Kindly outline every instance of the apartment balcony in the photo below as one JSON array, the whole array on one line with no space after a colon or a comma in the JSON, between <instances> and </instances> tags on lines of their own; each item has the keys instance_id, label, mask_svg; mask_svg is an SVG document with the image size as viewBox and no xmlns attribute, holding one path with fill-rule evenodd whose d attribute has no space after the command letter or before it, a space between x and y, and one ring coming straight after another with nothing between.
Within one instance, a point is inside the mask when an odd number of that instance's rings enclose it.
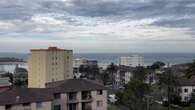
<instances>
[{"instance_id":1,"label":"apartment balcony","mask_svg":"<svg viewBox=\"0 0 195 110\"><path fill-rule=\"evenodd\" d=\"M82 102L91 102L92 100L91 92L82 92L82 97L81 98Z\"/></svg>"},{"instance_id":2,"label":"apartment balcony","mask_svg":"<svg viewBox=\"0 0 195 110\"><path fill-rule=\"evenodd\" d=\"M77 98L77 93L75 92L71 93L69 93L68 96L67 103L78 103L79 102Z\"/></svg>"},{"instance_id":3,"label":"apartment balcony","mask_svg":"<svg viewBox=\"0 0 195 110\"><path fill-rule=\"evenodd\" d=\"M75 100L72 100L68 99L67 102L68 104L75 103L79 103L79 100L73 99Z\"/></svg>"}]
</instances>

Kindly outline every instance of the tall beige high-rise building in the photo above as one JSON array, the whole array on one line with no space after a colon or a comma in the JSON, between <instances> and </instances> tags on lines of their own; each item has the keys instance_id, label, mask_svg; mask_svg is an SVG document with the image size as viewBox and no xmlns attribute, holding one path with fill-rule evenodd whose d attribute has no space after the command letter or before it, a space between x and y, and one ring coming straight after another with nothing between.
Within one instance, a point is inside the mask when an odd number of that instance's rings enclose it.
<instances>
[{"instance_id":1,"label":"tall beige high-rise building","mask_svg":"<svg viewBox=\"0 0 195 110\"><path fill-rule=\"evenodd\" d=\"M73 58L73 54L72 50L58 49L60 48L54 47L50 47L47 49L31 49L31 55L29 56L28 63L29 72L28 79L28 87L33 88L45 88L45 84L49 82L59 81L62 80L69 79L73 78L73 66L72 62Z\"/></svg>"}]
</instances>

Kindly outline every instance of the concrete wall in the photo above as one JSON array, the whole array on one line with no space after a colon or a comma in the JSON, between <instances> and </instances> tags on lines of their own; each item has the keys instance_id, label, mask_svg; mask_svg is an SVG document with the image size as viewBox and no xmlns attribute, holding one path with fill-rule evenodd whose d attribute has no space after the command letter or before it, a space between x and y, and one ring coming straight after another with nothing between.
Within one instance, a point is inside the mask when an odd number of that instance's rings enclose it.
<instances>
[{"instance_id":1,"label":"concrete wall","mask_svg":"<svg viewBox=\"0 0 195 110\"><path fill-rule=\"evenodd\" d=\"M26 109L31 110L52 110L51 106L52 108L52 103L50 102L42 102L43 106L44 107L38 108L36 107L36 103L32 103L28 106L23 106L22 104L12 105L10 110L28 110ZM0 106L0 110L5 110L5 106Z\"/></svg>"},{"instance_id":2,"label":"concrete wall","mask_svg":"<svg viewBox=\"0 0 195 110\"><path fill-rule=\"evenodd\" d=\"M43 102L43 107L39 108L36 107L36 103L32 103L31 106L31 110L52 110L52 102Z\"/></svg>"},{"instance_id":3,"label":"concrete wall","mask_svg":"<svg viewBox=\"0 0 195 110\"><path fill-rule=\"evenodd\" d=\"M0 110L5 110L5 106L0 106Z\"/></svg>"},{"instance_id":4,"label":"concrete wall","mask_svg":"<svg viewBox=\"0 0 195 110\"><path fill-rule=\"evenodd\" d=\"M91 104L92 110L107 110L107 92L108 91L104 90L102 95L98 95L97 92L98 91L92 91L91 94L92 98L90 102L90 99L89 101ZM61 110L67 110L68 108L67 103L68 105L68 94L64 93L62 95L61 93L61 98L59 99L57 99L53 101L53 105L61 105ZM77 104L77 110L82 110L82 102L85 102L85 100L82 100L81 91L77 92L77 100L75 101ZM101 101L103 102L103 106L101 107L97 107L97 101Z\"/></svg>"},{"instance_id":5,"label":"concrete wall","mask_svg":"<svg viewBox=\"0 0 195 110\"><path fill-rule=\"evenodd\" d=\"M102 95L98 95L97 92L98 91L92 91L92 96L93 100L92 105L92 110L107 110L107 92L108 91L104 90ZM97 101L103 101L103 103L102 107L97 107Z\"/></svg>"}]
</instances>

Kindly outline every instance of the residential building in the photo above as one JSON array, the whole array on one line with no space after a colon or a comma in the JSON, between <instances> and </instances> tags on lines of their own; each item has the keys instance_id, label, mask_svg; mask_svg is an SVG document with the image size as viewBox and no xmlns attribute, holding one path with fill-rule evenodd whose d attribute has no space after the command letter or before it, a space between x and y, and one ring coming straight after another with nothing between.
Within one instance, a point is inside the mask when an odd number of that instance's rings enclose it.
<instances>
[{"instance_id":1,"label":"residential building","mask_svg":"<svg viewBox=\"0 0 195 110\"><path fill-rule=\"evenodd\" d=\"M29 56L28 63L29 74L28 75L28 86L31 88L44 88L46 83L51 82L58 81L62 80L69 79L73 78L73 70L72 65L73 54L72 50L58 49L60 48L54 47L50 47L47 49L31 49L31 55Z\"/></svg>"},{"instance_id":2,"label":"residential building","mask_svg":"<svg viewBox=\"0 0 195 110\"><path fill-rule=\"evenodd\" d=\"M16 66L13 76L13 82L16 83L17 81L26 82L28 81L28 72L25 68L21 68L17 66Z\"/></svg>"},{"instance_id":3,"label":"residential building","mask_svg":"<svg viewBox=\"0 0 195 110\"><path fill-rule=\"evenodd\" d=\"M83 58L76 58L78 59L74 59L73 63L73 67L76 68L78 68L82 65L98 65L98 61L96 60L87 59Z\"/></svg>"},{"instance_id":4,"label":"residential building","mask_svg":"<svg viewBox=\"0 0 195 110\"><path fill-rule=\"evenodd\" d=\"M82 58L81 59L77 58L78 59L74 59L73 64L73 73L75 78L80 78L82 74L83 73L80 73L79 69L81 65L86 66L97 66L98 65L98 61L96 60L94 60Z\"/></svg>"},{"instance_id":5,"label":"residential building","mask_svg":"<svg viewBox=\"0 0 195 110\"><path fill-rule=\"evenodd\" d=\"M0 110L52 110L52 103L53 97L51 93L50 89L42 88L13 88L11 89L6 91L0 94Z\"/></svg>"},{"instance_id":6,"label":"residential building","mask_svg":"<svg viewBox=\"0 0 195 110\"><path fill-rule=\"evenodd\" d=\"M107 110L107 88L96 82L88 80L78 79L70 79L68 80L60 81L47 83L46 86L48 88L18 88L9 90L1 94L0 95L0 110Z\"/></svg>"},{"instance_id":7,"label":"residential building","mask_svg":"<svg viewBox=\"0 0 195 110\"><path fill-rule=\"evenodd\" d=\"M192 98L192 94L195 94L195 77L194 77L190 79L184 78L182 78L178 79L179 85L178 91L181 98L181 101L184 102L189 102L191 99Z\"/></svg>"},{"instance_id":8,"label":"residential building","mask_svg":"<svg viewBox=\"0 0 195 110\"><path fill-rule=\"evenodd\" d=\"M0 93L10 88L12 84L8 81L10 81L10 78L8 77L3 77L5 78L0 78Z\"/></svg>"},{"instance_id":9,"label":"residential building","mask_svg":"<svg viewBox=\"0 0 195 110\"><path fill-rule=\"evenodd\" d=\"M124 56L120 58L120 65L129 66L131 67L144 66L144 57L141 55L131 55L129 56Z\"/></svg>"},{"instance_id":10,"label":"residential building","mask_svg":"<svg viewBox=\"0 0 195 110\"><path fill-rule=\"evenodd\" d=\"M133 75L132 73L133 73L134 68L128 66L124 66L120 65L117 72L115 73L114 74L114 87L115 89L119 89L124 87L124 85L128 84L128 83L131 79Z\"/></svg>"}]
</instances>

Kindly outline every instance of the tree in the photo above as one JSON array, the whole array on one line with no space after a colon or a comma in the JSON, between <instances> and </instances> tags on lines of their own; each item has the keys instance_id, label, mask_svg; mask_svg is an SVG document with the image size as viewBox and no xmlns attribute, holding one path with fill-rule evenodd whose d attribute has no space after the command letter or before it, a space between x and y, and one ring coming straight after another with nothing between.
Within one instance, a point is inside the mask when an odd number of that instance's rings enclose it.
<instances>
[{"instance_id":1,"label":"tree","mask_svg":"<svg viewBox=\"0 0 195 110\"><path fill-rule=\"evenodd\" d=\"M146 69L144 67L140 66L138 66L138 68L137 66L133 72L133 78L141 81L144 81L146 77Z\"/></svg>"},{"instance_id":2,"label":"tree","mask_svg":"<svg viewBox=\"0 0 195 110\"><path fill-rule=\"evenodd\" d=\"M110 74L111 74L111 78L112 86L112 91L114 88L114 74L118 71L118 67L113 63L112 63L107 67L106 71Z\"/></svg>"},{"instance_id":3,"label":"tree","mask_svg":"<svg viewBox=\"0 0 195 110\"><path fill-rule=\"evenodd\" d=\"M167 101L168 106L170 107L170 104L179 104L181 100L180 99L179 92L178 94L178 89L177 89L179 85L178 84L178 80L177 80L178 78L173 74L172 73L171 69L169 68L164 72L166 73L161 74L159 77L159 83L158 83L160 87L161 90L163 90L162 96L166 97L164 96L166 96L168 100Z\"/></svg>"},{"instance_id":4,"label":"tree","mask_svg":"<svg viewBox=\"0 0 195 110\"><path fill-rule=\"evenodd\" d=\"M99 69L97 65L81 65L79 68L79 72L82 73L82 77L92 80L94 80L98 77L99 73Z\"/></svg>"},{"instance_id":5,"label":"tree","mask_svg":"<svg viewBox=\"0 0 195 110\"><path fill-rule=\"evenodd\" d=\"M153 63L150 67L151 69L156 70L154 69L159 69L164 66L165 66L165 63L160 61L157 61Z\"/></svg>"},{"instance_id":6,"label":"tree","mask_svg":"<svg viewBox=\"0 0 195 110\"><path fill-rule=\"evenodd\" d=\"M111 79L108 72L106 71L102 71L104 72L100 74L100 77L104 84L105 85L107 85L110 81Z\"/></svg>"},{"instance_id":7,"label":"tree","mask_svg":"<svg viewBox=\"0 0 195 110\"><path fill-rule=\"evenodd\" d=\"M120 93L117 93L118 101L118 103L122 104L123 105L124 105L130 109L128 110L146 110L147 106L147 101L145 100L145 96L149 94L151 90L150 87L151 86L147 84L142 81L138 80L133 80L127 84L125 88L124 92Z\"/></svg>"},{"instance_id":8,"label":"tree","mask_svg":"<svg viewBox=\"0 0 195 110\"><path fill-rule=\"evenodd\" d=\"M188 69L186 70L186 74L185 74L188 79L189 79L193 76L195 75L195 59L193 62L188 64Z\"/></svg>"}]
</instances>

